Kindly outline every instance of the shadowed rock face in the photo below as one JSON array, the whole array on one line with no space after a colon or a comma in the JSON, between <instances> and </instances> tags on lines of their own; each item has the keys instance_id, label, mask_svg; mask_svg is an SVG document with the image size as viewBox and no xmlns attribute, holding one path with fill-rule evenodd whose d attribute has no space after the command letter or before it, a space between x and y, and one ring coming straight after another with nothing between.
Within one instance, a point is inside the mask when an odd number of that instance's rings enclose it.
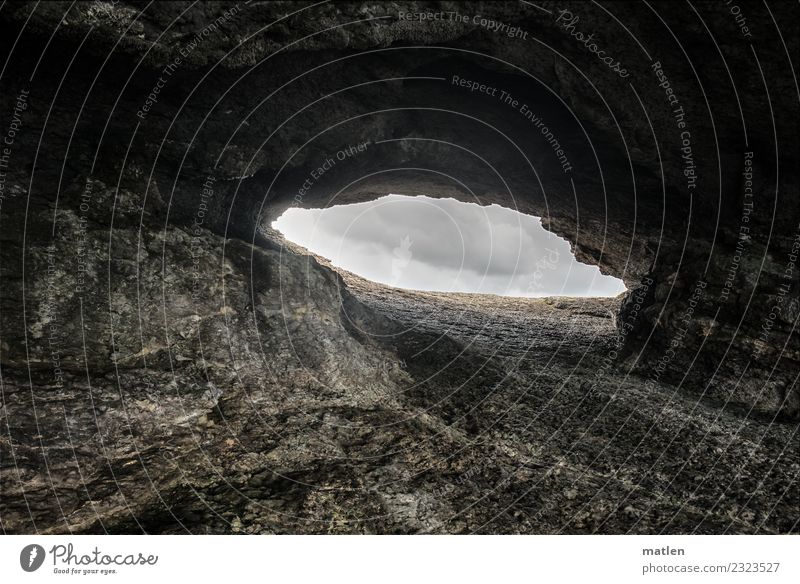
<instances>
[{"instance_id":1,"label":"shadowed rock face","mask_svg":"<svg viewBox=\"0 0 800 584\"><path fill-rule=\"evenodd\" d=\"M798 90L793 75L798 39L787 31L798 15L794 4L747 7L748 37L724 4L602 4L443 3L219 4L19 3L0 10L2 55L0 111L4 139L0 217L0 358L3 404L0 520L6 532L643 532L789 532L797 529L798 313ZM290 205L314 207L368 200L393 192L499 204L543 217L547 227L570 240L578 258L624 280L632 292L620 301L518 300L399 292L341 274L284 242L267 226ZM623 64L628 76L621 78L570 33L582 30ZM398 13L457 11L469 20L405 21ZM528 36L514 39L471 21L475 15L519 27Z\"/></svg>"}]
</instances>

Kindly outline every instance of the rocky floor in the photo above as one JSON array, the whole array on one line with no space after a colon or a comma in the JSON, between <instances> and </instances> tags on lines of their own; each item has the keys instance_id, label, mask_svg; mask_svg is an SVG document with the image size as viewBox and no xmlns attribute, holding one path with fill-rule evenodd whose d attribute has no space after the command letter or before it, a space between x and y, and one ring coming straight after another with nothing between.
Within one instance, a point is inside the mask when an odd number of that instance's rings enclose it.
<instances>
[{"instance_id":1,"label":"rocky floor","mask_svg":"<svg viewBox=\"0 0 800 584\"><path fill-rule=\"evenodd\" d=\"M8 533L629 533L783 533L797 531L798 422L757 417L685 394L680 388L627 374L617 355L616 299L525 299L403 291L372 284L285 248L264 249L208 235L194 242L194 257L186 255L186 233L173 227L167 234L146 235L139 246L123 247L110 268L118 284L107 297L97 273L98 298L84 297L81 311L92 311L96 323L113 322L111 341L99 330L84 333L83 352L69 353L76 336L61 337L61 385L52 382L46 337L29 339L31 377L11 358L3 369L1 526ZM124 254L139 254L135 287L116 274L130 269ZM204 276L204 286L192 297L190 263ZM71 326L67 304L55 306L60 329ZM68 286L70 273L57 266L47 277ZM31 327L51 313L30 314ZM109 343L116 348L110 361L103 350ZM49 302L64 303L69 296L57 294Z\"/></svg>"},{"instance_id":2,"label":"rocky floor","mask_svg":"<svg viewBox=\"0 0 800 584\"><path fill-rule=\"evenodd\" d=\"M502 377L489 383L473 378L441 385L441 378L452 374L445 365L411 392L415 403L459 431L464 447L454 459L470 453L483 461L459 473L448 473L437 481L453 496L447 503L452 514L439 515L432 531L535 533L655 533L786 532L798 529L797 477L799 469L797 424L751 418L711 402L689 397L679 388L626 374L624 367L608 366L617 345L616 300L564 298L526 299L386 290L350 277L347 283L366 304L406 325L405 334L448 335L464 348L475 368L500 369Z\"/></svg>"}]
</instances>

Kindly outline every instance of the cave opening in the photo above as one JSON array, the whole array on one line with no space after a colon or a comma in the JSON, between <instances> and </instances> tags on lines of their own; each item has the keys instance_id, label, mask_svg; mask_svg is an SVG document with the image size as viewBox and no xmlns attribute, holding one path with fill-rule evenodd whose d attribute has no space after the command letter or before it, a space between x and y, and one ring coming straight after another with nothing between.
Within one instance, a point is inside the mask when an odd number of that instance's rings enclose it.
<instances>
[{"instance_id":1,"label":"cave opening","mask_svg":"<svg viewBox=\"0 0 800 584\"><path fill-rule=\"evenodd\" d=\"M494 204L486 206L444 198L391 194L368 202L331 206L321 209L289 208L271 224L288 240L328 260L335 266L371 281L401 289L451 293L469 293L516 297L617 297L627 290L622 280L601 273L598 267L581 263L575 258L568 241L547 230L541 218Z\"/></svg>"}]
</instances>

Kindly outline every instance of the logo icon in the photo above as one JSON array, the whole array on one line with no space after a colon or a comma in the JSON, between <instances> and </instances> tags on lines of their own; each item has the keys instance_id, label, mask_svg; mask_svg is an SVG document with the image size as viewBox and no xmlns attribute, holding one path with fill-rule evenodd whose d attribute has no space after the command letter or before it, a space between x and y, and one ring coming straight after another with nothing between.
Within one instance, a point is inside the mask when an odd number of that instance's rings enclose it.
<instances>
[{"instance_id":1,"label":"logo icon","mask_svg":"<svg viewBox=\"0 0 800 584\"><path fill-rule=\"evenodd\" d=\"M33 572L40 568L45 559L45 551L43 547L37 544L30 544L23 548L20 554L20 564L23 570L27 572Z\"/></svg>"}]
</instances>

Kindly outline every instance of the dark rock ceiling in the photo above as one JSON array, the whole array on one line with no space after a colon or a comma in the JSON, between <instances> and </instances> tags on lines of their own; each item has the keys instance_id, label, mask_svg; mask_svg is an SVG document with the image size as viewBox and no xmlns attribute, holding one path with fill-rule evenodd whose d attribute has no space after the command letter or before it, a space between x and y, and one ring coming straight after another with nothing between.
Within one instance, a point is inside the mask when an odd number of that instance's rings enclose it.
<instances>
[{"instance_id":1,"label":"dark rock ceiling","mask_svg":"<svg viewBox=\"0 0 800 584\"><path fill-rule=\"evenodd\" d=\"M287 250L268 226L288 205L317 206L367 200L393 192L502 204L535 215L571 242L578 257L625 281L632 293L610 308L617 335L597 325L602 351L569 342L558 367L586 352L566 404L600 384L602 402L626 388L624 416L641 406L664 436L684 431L661 418L662 400L675 394L693 428L726 415L747 423L748 444L772 486L762 505L782 505L782 517L737 517L736 530L796 531L797 496L785 497L797 477L798 362L800 199L798 192L797 4L742 4L747 32L722 3L440 2L333 3L16 2L0 8L0 111L5 139L0 215L0 363L3 378L2 525L7 532L180 530L321 531L323 522L339 531L469 531L509 506L499 498L471 519L446 520L454 501L417 477L436 465L459 467L432 445L414 449L405 442L446 434L459 448L491 429L461 416L508 365L483 348L472 348L487 364L486 380L442 378L427 397L401 393L445 366L493 303L476 308L468 323L428 352L431 363L408 362L436 331L410 332L400 325L426 303L357 285L353 293L329 267ZM689 487L646 482L652 496L619 517L624 488L611 488L599 504L591 483L628 470L624 444L612 449L611 462L564 504L575 519L529 510L550 500L538 491L518 520L489 524L483 531L552 531L564 521L573 532L717 529L731 508L744 509L745 486L726 504L720 494L747 448L725 421L712 444L725 456L700 499L683 509ZM624 64L626 77L603 64L576 33L594 34L594 42ZM511 423L490 441L501 451L505 440L542 442ZM581 439L556 440L520 481ZM476 16L520 27L515 39L472 20ZM433 415L430 394L467 395ZM423 12L467 14L416 23L398 15ZM529 315L500 326L552 326ZM609 379L596 379L610 350L614 357ZM383 453L382 463L336 464ZM588 462L579 456L567 462L569 477ZM430 514L406 518L409 506L430 508ZM533 383L523 366L513 388ZM480 467L485 484L495 484L494 470ZM698 511L716 501L712 518ZM667 508L682 516L666 524ZM341 306L359 315L356 327Z\"/></svg>"}]
</instances>

